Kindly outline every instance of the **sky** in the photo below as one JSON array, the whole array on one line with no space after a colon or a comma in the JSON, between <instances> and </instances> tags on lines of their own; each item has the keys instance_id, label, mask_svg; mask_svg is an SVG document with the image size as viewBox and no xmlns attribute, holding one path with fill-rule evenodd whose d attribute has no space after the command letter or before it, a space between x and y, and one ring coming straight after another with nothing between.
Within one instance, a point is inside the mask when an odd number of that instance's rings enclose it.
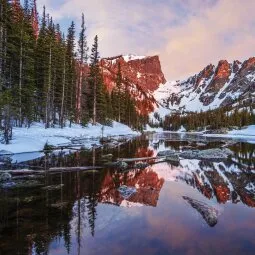
<instances>
[{"instance_id":1,"label":"sky","mask_svg":"<svg viewBox=\"0 0 255 255\"><path fill-rule=\"evenodd\" d=\"M149 55L159 55L163 71L168 81L183 79L201 70L210 63L217 64L219 60L224 59L231 61L237 59L242 61L255 55L255 18L254 14L255 6L255 0L53 0L37 0L38 9L41 14L43 4L54 19L56 23L60 23L61 27L65 31L73 19L76 24L77 33L79 32L82 12L84 12L87 28L87 33L90 46L96 34L99 38L99 50L102 58L123 54Z\"/></svg>"}]
</instances>

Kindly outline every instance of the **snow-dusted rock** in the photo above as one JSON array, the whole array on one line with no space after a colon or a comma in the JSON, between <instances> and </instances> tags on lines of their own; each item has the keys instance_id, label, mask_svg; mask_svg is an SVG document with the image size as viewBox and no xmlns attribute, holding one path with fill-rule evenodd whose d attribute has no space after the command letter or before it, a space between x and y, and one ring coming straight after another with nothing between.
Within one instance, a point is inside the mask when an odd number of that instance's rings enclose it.
<instances>
[{"instance_id":1,"label":"snow-dusted rock","mask_svg":"<svg viewBox=\"0 0 255 255\"><path fill-rule=\"evenodd\" d=\"M162 151L158 152L157 156L159 157L164 156L162 157L167 156L171 156L175 154L176 154L176 152L172 150L164 150L166 151Z\"/></svg>"},{"instance_id":2,"label":"snow-dusted rock","mask_svg":"<svg viewBox=\"0 0 255 255\"><path fill-rule=\"evenodd\" d=\"M198 150L190 150L182 152L180 155L182 158L191 159L210 160L222 160L230 158L228 157L234 154L233 153L231 150L230 150L226 148L216 148L216 149Z\"/></svg>"}]
</instances>

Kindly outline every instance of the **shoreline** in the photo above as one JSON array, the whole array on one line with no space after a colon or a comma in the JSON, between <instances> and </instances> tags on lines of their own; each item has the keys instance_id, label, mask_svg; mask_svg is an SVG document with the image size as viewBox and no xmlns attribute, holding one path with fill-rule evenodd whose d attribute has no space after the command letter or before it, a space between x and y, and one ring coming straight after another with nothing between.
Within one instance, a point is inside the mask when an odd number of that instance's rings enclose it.
<instances>
[{"instance_id":1,"label":"shoreline","mask_svg":"<svg viewBox=\"0 0 255 255\"><path fill-rule=\"evenodd\" d=\"M72 127L66 127L62 129L58 127L45 129L43 123L33 123L30 128L19 128L17 127L13 128L13 138L10 142L10 144L0 144L0 157L10 156L13 162L14 160L20 161L22 156L27 156L30 160L44 155L43 149L46 143L49 145L57 147L68 145L75 147L90 149L94 146L101 146L100 140L102 137L102 125L98 124L94 126L90 124L86 127L82 127L81 125L73 124ZM110 137L116 142L124 137L135 137L140 135L140 133L131 129L127 126L117 122L113 122L112 127L108 126L104 126L103 131L103 137Z\"/></svg>"}]
</instances>

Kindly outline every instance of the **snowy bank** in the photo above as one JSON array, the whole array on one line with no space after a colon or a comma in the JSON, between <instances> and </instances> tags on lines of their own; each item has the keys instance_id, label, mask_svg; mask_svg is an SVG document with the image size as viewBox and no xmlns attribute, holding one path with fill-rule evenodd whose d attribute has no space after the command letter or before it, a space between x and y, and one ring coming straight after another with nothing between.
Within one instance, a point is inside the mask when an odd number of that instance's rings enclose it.
<instances>
[{"instance_id":1,"label":"snowy bank","mask_svg":"<svg viewBox=\"0 0 255 255\"><path fill-rule=\"evenodd\" d=\"M164 128L154 128L147 124L145 129L143 130L146 132L154 132L159 133L164 132L163 129Z\"/></svg>"},{"instance_id":2,"label":"snowy bank","mask_svg":"<svg viewBox=\"0 0 255 255\"><path fill-rule=\"evenodd\" d=\"M240 130L234 130L230 131L226 134L204 134L204 136L211 137L219 137L226 138L239 139L244 140L250 143L255 143L255 125L251 125L251 126L246 127Z\"/></svg>"},{"instance_id":3,"label":"snowy bank","mask_svg":"<svg viewBox=\"0 0 255 255\"><path fill-rule=\"evenodd\" d=\"M74 124L71 128L67 127L62 129L57 127L53 128L45 129L44 125L40 123L33 123L30 128L13 128L13 138L8 145L0 144L0 151L5 151L13 153L23 153L40 151L43 149L46 142L51 145L55 146L68 143L70 144L72 138L77 138L87 139L89 140L83 145L90 148L91 144L99 143L99 139L102 135L102 125L98 124L94 126L90 124L86 127ZM104 137L109 136L136 135L140 134L127 126L113 121L112 127L105 126L103 131Z\"/></svg>"}]
</instances>

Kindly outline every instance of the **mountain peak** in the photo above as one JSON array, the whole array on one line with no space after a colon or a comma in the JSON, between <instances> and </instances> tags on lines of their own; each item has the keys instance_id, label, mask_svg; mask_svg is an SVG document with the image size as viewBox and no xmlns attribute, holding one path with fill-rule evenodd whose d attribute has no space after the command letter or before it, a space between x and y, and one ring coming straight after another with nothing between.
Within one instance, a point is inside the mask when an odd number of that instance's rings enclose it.
<instances>
[{"instance_id":1,"label":"mountain peak","mask_svg":"<svg viewBox=\"0 0 255 255\"><path fill-rule=\"evenodd\" d=\"M236 60L230 63L226 60L220 60L216 66L209 64L203 70L183 81L179 82L172 86L167 86L167 89L164 94L158 92L163 90L164 86L154 93L161 105L168 109L168 114L172 111L189 111L198 112L202 110L206 111L210 109L214 109L222 106L231 105L237 100L245 100L248 94L251 95L255 95L255 57L252 57L242 63L243 62Z\"/></svg>"},{"instance_id":2,"label":"mountain peak","mask_svg":"<svg viewBox=\"0 0 255 255\"><path fill-rule=\"evenodd\" d=\"M129 90L136 102L137 109L141 114L146 115L154 110L154 106L156 105L156 101L152 95L153 92L159 88L160 84L164 84L166 80L163 73L161 68L161 64L158 56L138 56L130 54L128 55L121 55L109 58L103 58L100 63L101 68L103 73L104 82L108 90L108 91L112 91L116 84L116 78L118 71L118 67L120 63L123 81Z\"/></svg>"}]
</instances>

